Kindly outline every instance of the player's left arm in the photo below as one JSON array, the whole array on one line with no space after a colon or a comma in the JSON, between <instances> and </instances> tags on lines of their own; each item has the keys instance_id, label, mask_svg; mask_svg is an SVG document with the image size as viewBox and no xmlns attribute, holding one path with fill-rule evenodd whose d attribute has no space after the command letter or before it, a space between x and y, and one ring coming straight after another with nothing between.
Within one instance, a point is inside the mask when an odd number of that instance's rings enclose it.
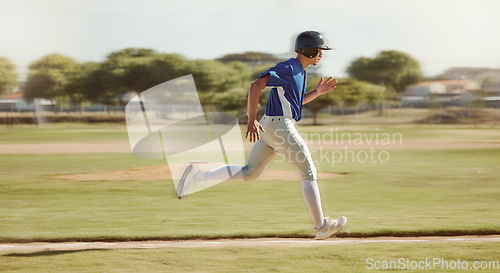
<instances>
[{"instance_id":1,"label":"player's left arm","mask_svg":"<svg viewBox=\"0 0 500 273\"><path fill-rule=\"evenodd\" d=\"M326 80L322 79L324 78L322 77L317 86L315 90L308 92L304 94L303 103L301 104L305 104L310 102L320 96L327 93L333 89L336 88L337 80L332 77L331 77Z\"/></svg>"}]
</instances>

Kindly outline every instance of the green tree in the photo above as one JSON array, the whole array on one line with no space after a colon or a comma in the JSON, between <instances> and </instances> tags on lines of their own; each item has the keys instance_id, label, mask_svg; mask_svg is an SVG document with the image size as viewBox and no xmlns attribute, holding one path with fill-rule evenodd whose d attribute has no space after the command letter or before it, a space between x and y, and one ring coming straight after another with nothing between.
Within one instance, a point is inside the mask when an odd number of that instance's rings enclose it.
<instances>
[{"instance_id":1,"label":"green tree","mask_svg":"<svg viewBox=\"0 0 500 273\"><path fill-rule=\"evenodd\" d=\"M187 60L182 56L178 54L158 54L148 59L148 63L147 72L148 70L147 86L151 87L156 85L185 75L186 66Z\"/></svg>"},{"instance_id":2,"label":"green tree","mask_svg":"<svg viewBox=\"0 0 500 273\"><path fill-rule=\"evenodd\" d=\"M107 59L110 60L115 60L131 58L149 57L154 56L158 54L155 50L146 48L126 48L124 49L118 50L111 53L107 55Z\"/></svg>"},{"instance_id":3,"label":"green tree","mask_svg":"<svg viewBox=\"0 0 500 273\"><path fill-rule=\"evenodd\" d=\"M348 72L350 77L361 80L369 82L377 82L378 80L376 77L376 73L374 73L372 66L373 59L365 57L360 57L351 62L351 63L347 69L347 73Z\"/></svg>"},{"instance_id":4,"label":"green tree","mask_svg":"<svg viewBox=\"0 0 500 273\"><path fill-rule=\"evenodd\" d=\"M205 60L193 60L187 62L185 69L185 74L192 74L198 91L202 93L219 92L224 92L241 84L240 69L237 69L234 64L232 65L226 65L219 61Z\"/></svg>"},{"instance_id":5,"label":"green tree","mask_svg":"<svg viewBox=\"0 0 500 273\"><path fill-rule=\"evenodd\" d=\"M110 72L106 75L110 83L106 88L109 88L108 92L118 96L127 92L132 91L139 92L150 87L147 81L149 77L149 63L158 53L152 49L138 48L126 48L121 50L115 51L109 54L106 59L102 64L101 69Z\"/></svg>"},{"instance_id":6,"label":"green tree","mask_svg":"<svg viewBox=\"0 0 500 273\"><path fill-rule=\"evenodd\" d=\"M226 91L225 92L213 93L213 104L219 109L223 111L231 113L238 117L244 116L246 113L247 95L248 91L242 88L237 87Z\"/></svg>"},{"instance_id":7,"label":"green tree","mask_svg":"<svg viewBox=\"0 0 500 273\"><path fill-rule=\"evenodd\" d=\"M79 106L84 98L78 92L78 88L75 87L75 80L79 74L80 65L73 59L59 54L51 54L43 57L30 65L25 90L25 97L29 99L38 98L44 98L62 103L68 102L75 106Z\"/></svg>"},{"instance_id":8,"label":"green tree","mask_svg":"<svg viewBox=\"0 0 500 273\"><path fill-rule=\"evenodd\" d=\"M102 64L90 64L83 80L88 98L106 104L122 103L119 98L127 92L133 91L139 93L161 83L184 75L185 71L186 59L180 55L176 54L161 54L151 49L139 48L127 48L109 53L106 59Z\"/></svg>"},{"instance_id":9,"label":"green tree","mask_svg":"<svg viewBox=\"0 0 500 273\"><path fill-rule=\"evenodd\" d=\"M108 105L116 104L118 101L115 87L118 85L116 77L109 71L104 68L103 67L102 63L92 62L86 62L81 65L80 70L80 74L77 80L77 84L81 94L85 97L85 99L92 102L96 102Z\"/></svg>"},{"instance_id":10,"label":"green tree","mask_svg":"<svg viewBox=\"0 0 500 273\"><path fill-rule=\"evenodd\" d=\"M12 92L14 87L17 86L17 75L15 71L15 65L8 59L4 57L0 57L0 94L3 94Z\"/></svg>"},{"instance_id":11,"label":"green tree","mask_svg":"<svg viewBox=\"0 0 500 273\"><path fill-rule=\"evenodd\" d=\"M313 116L313 124L318 124L317 117L318 113L326 107L332 105L338 105L341 101L339 97L334 95L334 92L336 92L335 88L328 93L318 97L312 101L304 105L304 108L311 112ZM308 79L307 83L306 92L314 90L317 86L318 82L319 82L321 77L312 77Z\"/></svg>"},{"instance_id":12,"label":"green tree","mask_svg":"<svg viewBox=\"0 0 500 273\"><path fill-rule=\"evenodd\" d=\"M348 79L341 80L334 91L336 91L334 95L338 97L338 101L344 106L352 107L356 107L364 103L376 103L384 100L384 92L382 87L380 86L350 78Z\"/></svg>"},{"instance_id":13,"label":"green tree","mask_svg":"<svg viewBox=\"0 0 500 273\"><path fill-rule=\"evenodd\" d=\"M383 89L379 86L365 82L359 81L350 77L349 79L340 79L335 89L326 94L319 97L303 106L313 114L313 123L317 125L317 114L323 109L328 106L335 105L339 106L343 114L345 107L356 107L364 103L375 103L383 100L384 96ZM314 90L320 78L312 78L308 83L308 90Z\"/></svg>"},{"instance_id":14,"label":"green tree","mask_svg":"<svg viewBox=\"0 0 500 273\"><path fill-rule=\"evenodd\" d=\"M417 82L423 78L419 62L407 54L399 51L392 50L390 51L382 51L373 59L362 57L354 60L347 69L349 76L360 80L384 86L390 91L394 91L398 93L403 92L407 86Z\"/></svg>"},{"instance_id":15,"label":"green tree","mask_svg":"<svg viewBox=\"0 0 500 273\"><path fill-rule=\"evenodd\" d=\"M246 53L232 54L228 54L216 60L226 63L229 63L235 61L243 62L251 66L256 66L264 64L274 64L283 61L282 59L278 58L272 54L267 53L253 52L244 52Z\"/></svg>"},{"instance_id":16,"label":"green tree","mask_svg":"<svg viewBox=\"0 0 500 273\"><path fill-rule=\"evenodd\" d=\"M234 71L234 72L230 74L235 78L228 81L233 82L238 82L239 85L244 88L248 88L250 83L250 82L254 80L251 78L252 74L252 70L250 66L243 62L238 61L234 61L227 64L227 65L230 70Z\"/></svg>"}]
</instances>

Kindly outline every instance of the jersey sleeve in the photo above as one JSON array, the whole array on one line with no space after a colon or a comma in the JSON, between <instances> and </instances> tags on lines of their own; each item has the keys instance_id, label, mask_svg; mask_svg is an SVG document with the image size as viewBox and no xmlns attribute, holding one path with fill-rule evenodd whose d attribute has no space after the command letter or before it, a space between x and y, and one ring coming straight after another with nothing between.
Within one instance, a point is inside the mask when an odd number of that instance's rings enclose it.
<instances>
[{"instance_id":1,"label":"jersey sleeve","mask_svg":"<svg viewBox=\"0 0 500 273\"><path fill-rule=\"evenodd\" d=\"M290 68L288 64L282 63L280 63L263 73L259 75L259 78L265 76L269 74L270 76L266 84L267 87L275 87L282 86L286 85L289 77L291 68Z\"/></svg>"}]
</instances>

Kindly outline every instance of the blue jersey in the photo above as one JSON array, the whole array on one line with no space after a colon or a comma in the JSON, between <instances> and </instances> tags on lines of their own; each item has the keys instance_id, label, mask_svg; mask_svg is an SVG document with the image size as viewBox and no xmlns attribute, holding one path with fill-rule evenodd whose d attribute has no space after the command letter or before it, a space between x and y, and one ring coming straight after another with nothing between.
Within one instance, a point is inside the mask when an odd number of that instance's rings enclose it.
<instances>
[{"instance_id":1,"label":"blue jersey","mask_svg":"<svg viewBox=\"0 0 500 273\"><path fill-rule=\"evenodd\" d=\"M270 76L265 86L272 87L268 100L265 114L268 116L281 116L290 117L297 121L301 119L302 104L307 81L306 72L299 61L294 58L292 58L284 62L278 64L274 67L259 75L259 78L269 74Z\"/></svg>"}]
</instances>

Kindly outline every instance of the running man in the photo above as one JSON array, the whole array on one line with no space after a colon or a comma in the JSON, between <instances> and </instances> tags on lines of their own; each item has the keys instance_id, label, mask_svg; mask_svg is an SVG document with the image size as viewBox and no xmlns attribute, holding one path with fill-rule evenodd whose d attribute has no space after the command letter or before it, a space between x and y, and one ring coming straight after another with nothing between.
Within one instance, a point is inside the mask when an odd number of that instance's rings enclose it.
<instances>
[{"instance_id":1,"label":"running man","mask_svg":"<svg viewBox=\"0 0 500 273\"><path fill-rule=\"evenodd\" d=\"M278 153L287 158L289 162L297 168L301 175L304 199L310 211L315 225L316 239L324 239L341 230L347 224L347 219L343 216L335 220L324 217L322 209L319 190L316 182L317 178L316 170L309 149L297 130L295 125L301 118L302 105L310 102L319 96L325 94L334 89L338 81L331 77L325 80L322 77L314 91L305 92L307 78L305 69L310 65L316 66L322 58L322 51L332 49L325 44L323 36L315 31L306 31L297 36L295 46L296 57L281 63L263 73L251 84L247 102L248 124L246 138L255 143L252 149L247 163L244 167L232 165L222 167L212 170L201 172L192 164L186 168L177 187L177 195L180 200L189 189L195 187L204 181L226 179L229 173L233 175L227 180L252 180L256 178L263 172L274 157ZM267 103L265 114L259 122L257 118L257 108L261 92L265 87L272 87Z\"/></svg>"}]
</instances>

